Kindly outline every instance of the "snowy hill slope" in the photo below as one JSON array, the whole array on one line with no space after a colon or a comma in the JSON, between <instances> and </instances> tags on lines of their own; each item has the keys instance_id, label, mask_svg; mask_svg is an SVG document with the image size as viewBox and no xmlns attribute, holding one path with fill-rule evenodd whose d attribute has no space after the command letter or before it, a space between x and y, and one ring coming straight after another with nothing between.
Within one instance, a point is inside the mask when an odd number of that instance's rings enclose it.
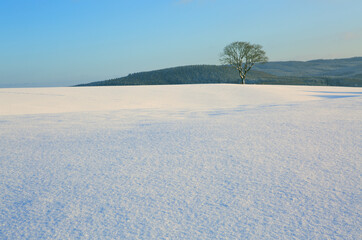
<instances>
[{"instance_id":1,"label":"snowy hill slope","mask_svg":"<svg viewBox=\"0 0 362 240\"><path fill-rule=\"evenodd\" d=\"M0 89L0 239L160 239L165 238L180 239L358 239L361 235L361 171L362 149L362 88L290 86L181 85L177 86L164 86L77 88Z\"/></svg>"}]
</instances>

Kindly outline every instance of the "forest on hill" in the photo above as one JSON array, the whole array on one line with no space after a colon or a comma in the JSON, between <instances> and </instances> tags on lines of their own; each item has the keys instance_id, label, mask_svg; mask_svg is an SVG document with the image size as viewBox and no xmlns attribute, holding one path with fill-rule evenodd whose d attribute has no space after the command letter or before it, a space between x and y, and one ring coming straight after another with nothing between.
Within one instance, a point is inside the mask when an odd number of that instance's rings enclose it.
<instances>
[{"instance_id":1,"label":"forest on hill","mask_svg":"<svg viewBox=\"0 0 362 240\"><path fill-rule=\"evenodd\" d=\"M248 74L246 80L246 84L269 84L292 85L309 85L332 86L347 86L362 87L362 57L355 57L355 58L324 60L314 60L304 62L300 61L270 62L263 64L256 64ZM134 73L127 76L108 80L100 81L77 85L78 86L107 86L130 85L154 85L177 84L195 84L218 83L239 83L240 79L236 70L229 66L211 65L194 65L190 66L184 66L145 72Z\"/></svg>"}]
</instances>

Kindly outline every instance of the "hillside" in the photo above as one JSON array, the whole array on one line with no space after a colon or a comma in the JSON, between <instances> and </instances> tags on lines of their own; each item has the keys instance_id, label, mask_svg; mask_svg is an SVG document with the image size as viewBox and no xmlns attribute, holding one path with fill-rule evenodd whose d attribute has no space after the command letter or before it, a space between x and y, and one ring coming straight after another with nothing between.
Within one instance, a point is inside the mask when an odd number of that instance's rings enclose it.
<instances>
[{"instance_id":1,"label":"hillside","mask_svg":"<svg viewBox=\"0 0 362 240\"><path fill-rule=\"evenodd\" d=\"M307 77L333 77L356 78L361 77L362 71L362 57L355 57L353 58L340 59L326 60L313 60L305 62L301 61L269 62L266 64L256 64L253 69L256 70L261 71L277 76Z\"/></svg>"},{"instance_id":2,"label":"hillside","mask_svg":"<svg viewBox=\"0 0 362 240\"><path fill-rule=\"evenodd\" d=\"M252 84L270 84L293 85L310 85L333 86L362 86L362 57L355 58L328 60L315 60L304 62L291 61L283 62L271 62L264 64L257 64L248 74L247 79L247 83ZM159 70L129 74L128 76L114 79L77 85L78 86L103 86L126 85L154 85L177 84L192 84L215 83L239 83L239 77L236 70L228 66L206 65L196 65L192 66L187 66L170 68Z\"/></svg>"},{"instance_id":3,"label":"hillside","mask_svg":"<svg viewBox=\"0 0 362 240\"><path fill-rule=\"evenodd\" d=\"M153 85L176 84L192 84L215 83L238 83L239 79L238 73L233 68L225 66L207 65L195 65L191 66L186 66L170 68L159 70L129 74L128 76L104 81L101 81L77 85L80 86L99 86L122 85ZM276 76L260 71L252 71L248 74L250 79L269 79Z\"/></svg>"}]
</instances>

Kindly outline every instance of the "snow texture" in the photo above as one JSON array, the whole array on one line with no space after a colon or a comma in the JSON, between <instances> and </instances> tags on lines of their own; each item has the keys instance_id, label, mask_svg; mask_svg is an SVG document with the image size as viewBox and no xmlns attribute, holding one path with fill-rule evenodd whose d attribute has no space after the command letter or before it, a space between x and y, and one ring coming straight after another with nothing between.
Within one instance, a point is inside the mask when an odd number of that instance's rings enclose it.
<instances>
[{"instance_id":1,"label":"snow texture","mask_svg":"<svg viewBox=\"0 0 362 240\"><path fill-rule=\"evenodd\" d=\"M12 89L0 89L0 239L361 239L362 88L291 86L181 85L169 86Z\"/></svg>"}]
</instances>

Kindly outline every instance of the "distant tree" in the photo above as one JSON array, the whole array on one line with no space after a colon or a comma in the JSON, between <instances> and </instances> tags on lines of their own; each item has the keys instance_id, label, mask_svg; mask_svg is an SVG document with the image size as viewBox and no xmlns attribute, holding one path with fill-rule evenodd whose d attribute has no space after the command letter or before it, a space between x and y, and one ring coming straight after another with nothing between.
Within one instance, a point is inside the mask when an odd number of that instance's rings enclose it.
<instances>
[{"instance_id":1,"label":"distant tree","mask_svg":"<svg viewBox=\"0 0 362 240\"><path fill-rule=\"evenodd\" d=\"M248 42L233 42L225 47L221 55L220 62L227 65L230 65L238 70L242 85L245 84L245 79L248 72L253 66L255 63L259 62L264 63L268 61L267 57L264 50L262 50L262 46L257 44L251 44Z\"/></svg>"}]
</instances>

